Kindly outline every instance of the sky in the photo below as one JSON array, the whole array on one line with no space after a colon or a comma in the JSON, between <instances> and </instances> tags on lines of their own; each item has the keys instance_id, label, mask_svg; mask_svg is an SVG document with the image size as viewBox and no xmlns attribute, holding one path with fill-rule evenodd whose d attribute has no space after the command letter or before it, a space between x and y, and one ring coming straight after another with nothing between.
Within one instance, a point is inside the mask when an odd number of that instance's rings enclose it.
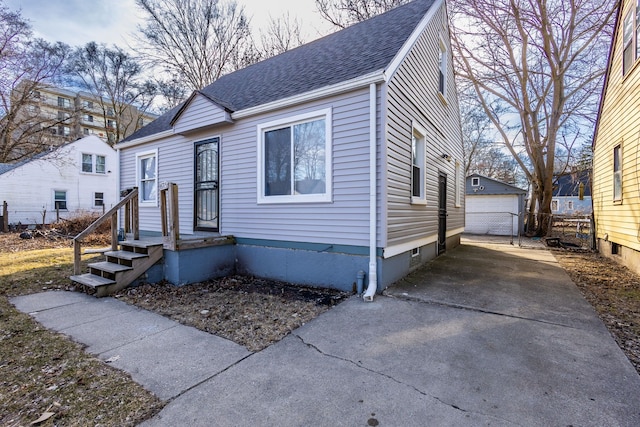
<instances>
[{"instance_id":1,"label":"sky","mask_svg":"<svg viewBox=\"0 0 640 427\"><path fill-rule=\"evenodd\" d=\"M35 35L50 42L61 41L73 46L80 46L92 41L109 45L116 44L121 47L125 48L133 43L135 31L143 15L136 5L134 0L4 0L5 6L14 11L21 9L22 17L29 20ZM290 16L300 18L308 41L328 32L328 24L316 13L315 0L236 0L238 4L244 6L246 15L250 18L254 31L267 26L270 16L276 18L289 11Z\"/></svg>"}]
</instances>

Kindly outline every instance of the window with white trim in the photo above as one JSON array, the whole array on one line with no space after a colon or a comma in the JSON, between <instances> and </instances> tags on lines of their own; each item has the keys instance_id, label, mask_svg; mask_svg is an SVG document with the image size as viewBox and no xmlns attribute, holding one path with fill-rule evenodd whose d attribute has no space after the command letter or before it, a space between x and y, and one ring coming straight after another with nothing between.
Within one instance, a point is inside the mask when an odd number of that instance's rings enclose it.
<instances>
[{"instance_id":1,"label":"window with white trim","mask_svg":"<svg viewBox=\"0 0 640 427\"><path fill-rule=\"evenodd\" d=\"M140 153L136 155L137 175L137 179L139 191L139 205L157 206L157 195L158 191L157 178L157 168L158 164L157 160L158 154L156 150L150 152Z\"/></svg>"},{"instance_id":2,"label":"window with white trim","mask_svg":"<svg viewBox=\"0 0 640 427\"><path fill-rule=\"evenodd\" d=\"M439 47L439 66L438 73L439 77L438 84L438 89L441 95L446 98L447 90L447 48L442 38L440 38Z\"/></svg>"},{"instance_id":3,"label":"window with white trim","mask_svg":"<svg viewBox=\"0 0 640 427\"><path fill-rule=\"evenodd\" d=\"M626 75L633 66L635 62L640 56L640 45L639 41L640 35L640 0L639 0L632 6L636 6L627 12L624 17L622 26L623 34L623 46L622 69L623 75Z\"/></svg>"},{"instance_id":4,"label":"window with white trim","mask_svg":"<svg viewBox=\"0 0 640 427\"><path fill-rule=\"evenodd\" d=\"M472 177L471 184L473 186L479 186L480 184L480 182L479 177Z\"/></svg>"},{"instance_id":5,"label":"window with white trim","mask_svg":"<svg viewBox=\"0 0 640 427\"><path fill-rule=\"evenodd\" d=\"M559 210L559 204L558 200L552 200L551 205L551 209L554 213L555 212Z\"/></svg>"},{"instance_id":6,"label":"window with white trim","mask_svg":"<svg viewBox=\"0 0 640 427\"><path fill-rule=\"evenodd\" d=\"M455 165L455 207L461 207L462 180L461 163L456 160Z\"/></svg>"},{"instance_id":7,"label":"window with white trim","mask_svg":"<svg viewBox=\"0 0 640 427\"><path fill-rule=\"evenodd\" d=\"M96 207L100 207L104 206L104 193L102 192L95 192L94 195L94 206Z\"/></svg>"},{"instance_id":8,"label":"window with white trim","mask_svg":"<svg viewBox=\"0 0 640 427\"><path fill-rule=\"evenodd\" d=\"M63 190L54 190L54 208L57 210L67 210L67 202L66 198L67 192Z\"/></svg>"},{"instance_id":9,"label":"window with white trim","mask_svg":"<svg viewBox=\"0 0 640 427\"><path fill-rule=\"evenodd\" d=\"M613 154L613 201L622 201L622 172L621 168L622 164L622 159L621 146L617 145L614 149Z\"/></svg>"},{"instance_id":10,"label":"window with white trim","mask_svg":"<svg viewBox=\"0 0 640 427\"><path fill-rule=\"evenodd\" d=\"M331 179L332 175L331 152L331 110L327 109L264 124L258 126L258 203L314 202L331 202Z\"/></svg>"},{"instance_id":11,"label":"window with white trim","mask_svg":"<svg viewBox=\"0 0 640 427\"><path fill-rule=\"evenodd\" d=\"M81 169L83 173L89 173L106 174L106 157L103 155L92 155L94 154L83 153L82 156Z\"/></svg>"},{"instance_id":12,"label":"window with white trim","mask_svg":"<svg viewBox=\"0 0 640 427\"><path fill-rule=\"evenodd\" d=\"M411 173L411 203L426 204L425 179L425 168L426 159L425 140L426 130L421 126L414 122L412 128L411 151L412 164Z\"/></svg>"},{"instance_id":13,"label":"window with white trim","mask_svg":"<svg viewBox=\"0 0 640 427\"><path fill-rule=\"evenodd\" d=\"M567 201L567 210L571 211L574 210L574 202L572 201Z\"/></svg>"}]
</instances>

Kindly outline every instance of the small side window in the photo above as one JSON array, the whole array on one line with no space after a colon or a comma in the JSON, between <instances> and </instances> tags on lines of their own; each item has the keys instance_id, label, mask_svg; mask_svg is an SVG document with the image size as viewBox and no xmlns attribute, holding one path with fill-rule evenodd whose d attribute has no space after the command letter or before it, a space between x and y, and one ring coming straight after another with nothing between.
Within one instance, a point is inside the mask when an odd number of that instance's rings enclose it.
<instances>
[{"instance_id":1,"label":"small side window","mask_svg":"<svg viewBox=\"0 0 640 427\"><path fill-rule=\"evenodd\" d=\"M55 190L54 193L54 206L56 210L67 210L66 191L59 190Z\"/></svg>"},{"instance_id":2,"label":"small side window","mask_svg":"<svg viewBox=\"0 0 640 427\"><path fill-rule=\"evenodd\" d=\"M478 177L473 177L471 181L471 185L474 186L478 186L480 185L480 181Z\"/></svg>"}]
</instances>

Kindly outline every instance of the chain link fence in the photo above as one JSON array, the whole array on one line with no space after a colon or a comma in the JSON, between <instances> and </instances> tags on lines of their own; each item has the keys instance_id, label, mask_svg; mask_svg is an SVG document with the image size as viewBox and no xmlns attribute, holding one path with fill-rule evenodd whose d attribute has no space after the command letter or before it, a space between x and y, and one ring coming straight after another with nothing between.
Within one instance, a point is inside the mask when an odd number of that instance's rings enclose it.
<instances>
[{"instance_id":1,"label":"chain link fence","mask_svg":"<svg viewBox=\"0 0 640 427\"><path fill-rule=\"evenodd\" d=\"M100 215L104 213L104 208L102 207L89 210L84 209L74 210L28 210L12 209L9 207L5 207L0 213L0 232L9 232L18 231L29 228L29 229L40 228L44 226L49 226L65 219L71 219L85 214Z\"/></svg>"},{"instance_id":2,"label":"chain link fence","mask_svg":"<svg viewBox=\"0 0 640 427\"><path fill-rule=\"evenodd\" d=\"M505 212L479 212L475 213L467 212L464 237L470 240L489 243L516 244L521 247L535 248L552 247L571 249L593 249L594 241L592 217L588 215L550 215L548 232L546 236L540 237L527 237L525 233L526 227L526 213L517 214Z\"/></svg>"}]
</instances>

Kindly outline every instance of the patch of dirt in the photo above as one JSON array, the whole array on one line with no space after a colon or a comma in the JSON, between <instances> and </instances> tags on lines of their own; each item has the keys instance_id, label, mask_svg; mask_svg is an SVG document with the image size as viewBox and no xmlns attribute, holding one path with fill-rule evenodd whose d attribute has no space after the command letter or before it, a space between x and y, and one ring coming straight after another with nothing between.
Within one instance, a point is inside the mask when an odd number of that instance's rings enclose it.
<instances>
[{"instance_id":1,"label":"patch of dirt","mask_svg":"<svg viewBox=\"0 0 640 427\"><path fill-rule=\"evenodd\" d=\"M553 250L555 257L581 291L587 301L593 306L620 347L640 374L640 276L622 265L612 260L595 253L584 251L571 251Z\"/></svg>"},{"instance_id":2,"label":"patch of dirt","mask_svg":"<svg viewBox=\"0 0 640 427\"><path fill-rule=\"evenodd\" d=\"M125 289L117 298L140 307L169 317L179 322L228 339L244 346L251 351L259 351L283 338L293 330L311 320L346 298L348 294L336 290L302 287L280 282L244 276L232 276L200 283L178 287L169 284L145 284L137 287Z\"/></svg>"}]
</instances>

